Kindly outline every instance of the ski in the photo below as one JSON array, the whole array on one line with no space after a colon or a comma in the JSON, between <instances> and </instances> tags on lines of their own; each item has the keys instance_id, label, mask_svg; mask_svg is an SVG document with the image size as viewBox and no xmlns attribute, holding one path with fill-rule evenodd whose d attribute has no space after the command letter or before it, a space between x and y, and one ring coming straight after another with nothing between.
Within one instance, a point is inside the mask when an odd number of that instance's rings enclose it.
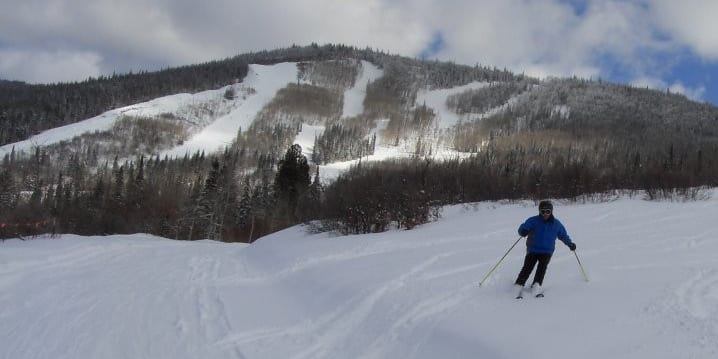
<instances>
[{"instance_id":1,"label":"ski","mask_svg":"<svg viewBox=\"0 0 718 359\"><path fill-rule=\"evenodd\" d=\"M533 297L538 298L544 298L544 294L542 293L536 295ZM522 299L524 298L522 293L521 293L514 299Z\"/></svg>"}]
</instances>

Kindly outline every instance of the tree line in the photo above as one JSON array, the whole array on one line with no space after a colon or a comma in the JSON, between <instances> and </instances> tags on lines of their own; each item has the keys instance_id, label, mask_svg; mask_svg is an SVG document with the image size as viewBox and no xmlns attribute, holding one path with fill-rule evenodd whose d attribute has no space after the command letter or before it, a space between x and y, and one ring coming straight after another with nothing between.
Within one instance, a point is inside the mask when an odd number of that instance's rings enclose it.
<instances>
[{"instance_id":1,"label":"tree line","mask_svg":"<svg viewBox=\"0 0 718 359\"><path fill-rule=\"evenodd\" d=\"M667 144L663 151L649 152L631 147L613 146L607 143L586 146L575 143L547 145L545 141L516 143L513 139L495 139L483 151L468 158L436 161L427 158L399 159L373 163L362 163L341 176L331 185L327 187L321 217L326 228L336 229L346 233L361 233L381 231L391 227L408 229L437 217L440 206L444 205L484 201L529 199L566 198L577 200L601 200L623 194L643 193L650 199L670 199L695 200L701 198L701 187L718 185L718 161L710 159L718 157L718 144L713 144L693 149L679 149Z\"/></svg>"},{"instance_id":2,"label":"tree line","mask_svg":"<svg viewBox=\"0 0 718 359\"><path fill-rule=\"evenodd\" d=\"M259 164L255 173L247 173L242 163L252 158L251 152L237 147L226 149L223 153L206 156L203 152L177 159L140 157L132 161L105 163L92 170L77 156L69 159L60 172L48 176L43 173L47 158L38 150L32 158L22 159L6 158L0 169L0 238L20 237L44 233L73 233L85 235L97 235L144 232L181 240L209 239L250 242L258 237L300 222L316 217L321 189L317 174L311 182L307 160L301 153L301 147L294 145L276 163L276 174L273 163L268 163L269 170Z\"/></svg>"},{"instance_id":3,"label":"tree line","mask_svg":"<svg viewBox=\"0 0 718 359\"><path fill-rule=\"evenodd\" d=\"M69 159L64 170L48 179L41 176L42 157L38 154L27 160L4 160L0 176L0 237L5 238L51 232L89 235L144 232L182 240L209 239L250 242L260 236L295 224L315 221L314 226L349 233L377 232L392 228L411 228L436 218L442 205L502 199L579 198L623 191L644 193L651 198L697 198L696 188L718 185L718 144L689 149L669 145L662 151L650 152L600 141L593 144L563 143L549 144L534 136L496 138L481 152L468 158L439 161L423 158L366 163L355 166L324 189L317 172L313 173L299 145L292 145L276 164L277 172L269 169L247 176L240 168L247 154L229 148L219 155L206 156L199 154L174 160L153 158L101 165L96 172L89 171L78 158Z\"/></svg>"}]
</instances>

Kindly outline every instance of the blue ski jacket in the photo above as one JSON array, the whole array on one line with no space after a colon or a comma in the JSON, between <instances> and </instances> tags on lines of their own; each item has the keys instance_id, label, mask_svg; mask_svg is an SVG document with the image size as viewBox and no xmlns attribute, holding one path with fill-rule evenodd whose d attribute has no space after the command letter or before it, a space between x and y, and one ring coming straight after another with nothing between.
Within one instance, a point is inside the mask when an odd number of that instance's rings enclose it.
<instances>
[{"instance_id":1,"label":"blue ski jacket","mask_svg":"<svg viewBox=\"0 0 718 359\"><path fill-rule=\"evenodd\" d=\"M526 244L529 253L544 254L552 254L555 249L555 242L556 237L568 246L572 241L561 222L552 215L545 221L541 215L537 215L527 219L524 223L519 226L518 233L522 236L528 236Z\"/></svg>"}]
</instances>

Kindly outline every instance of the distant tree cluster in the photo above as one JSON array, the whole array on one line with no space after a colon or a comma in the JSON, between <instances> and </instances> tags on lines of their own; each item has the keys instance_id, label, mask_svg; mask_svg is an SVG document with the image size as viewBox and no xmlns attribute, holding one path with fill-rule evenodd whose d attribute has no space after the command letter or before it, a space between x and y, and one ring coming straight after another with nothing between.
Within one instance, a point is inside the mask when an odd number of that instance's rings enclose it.
<instances>
[{"instance_id":1,"label":"distant tree cluster","mask_svg":"<svg viewBox=\"0 0 718 359\"><path fill-rule=\"evenodd\" d=\"M433 202L427 180L429 162L409 161L389 161L380 163L369 163L354 167L348 172L342 175L326 189L322 210L322 216L325 226L346 233L359 233L382 232L392 227L406 229L411 229L438 217L439 213L436 200Z\"/></svg>"},{"instance_id":2,"label":"distant tree cluster","mask_svg":"<svg viewBox=\"0 0 718 359\"><path fill-rule=\"evenodd\" d=\"M258 237L309 219L318 218L322 189L318 176L311 182L308 163L299 146L294 144L277 164L275 175L274 165L267 171L246 174L243 162L252 160L252 153L245 148L226 149L222 154L210 156L199 153L179 159L139 157L137 161L99 165L96 171L91 170L79 156L71 157L56 174L48 174L42 169L49 166L38 153L30 159L4 161L0 170L0 239L44 233L74 233L86 235L131 233L143 232L183 240L210 239L229 241L251 241Z\"/></svg>"},{"instance_id":3,"label":"distant tree cluster","mask_svg":"<svg viewBox=\"0 0 718 359\"><path fill-rule=\"evenodd\" d=\"M411 138L420 138L425 135L431 135L433 138L439 135L435 133L431 133L434 129L436 116L433 110L425 105L421 105L412 110L390 115L388 124L382 132L383 143L398 146L403 142ZM416 145L416 152L422 152L420 146Z\"/></svg>"},{"instance_id":4,"label":"distant tree cluster","mask_svg":"<svg viewBox=\"0 0 718 359\"><path fill-rule=\"evenodd\" d=\"M315 140L313 148L312 161L317 164L326 164L334 162L343 161L359 158L366 156L373 155L376 147L376 136L375 134L368 138L364 129L353 126L347 126L340 124L334 124L326 128L324 132L319 136Z\"/></svg>"},{"instance_id":5,"label":"distant tree cluster","mask_svg":"<svg viewBox=\"0 0 718 359\"><path fill-rule=\"evenodd\" d=\"M483 113L489 110L503 105L507 103L509 99L529 89L529 83L513 82L507 82L505 83L492 83L487 87L466 91L462 93L450 96L447 100L447 107L454 110L457 114L476 113Z\"/></svg>"},{"instance_id":6,"label":"distant tree cluster","mask_svg":"<svg viewBox=\"0 0 718 359\"><path fill-rule=\"evenodd\" d=\"M505 199L582 198L613 193L618 190L631 192L642 191L652 198L674 198L697 199L699 186L714 186L718 184L718 161L707 161L705 156L718 156L718 146L714 145L695 152L679 153L672 147L660 154L647 156L638 151L627 149L580 148L574 145L559 147L538 144L521 146L510 141L498 140L480 153L464 160L456 159L436 162L425 160L391 160L378 163L364 163L342 175L326 189L326 200L323 208L325 221L346 233L362 233L382 231L389 227L408 228L430 220L440 205Z\"/></svg>"},{"instance_id":7,"label":"distant tree cluster","mask_svg":"<svg viewBox=\"0 0 718 359\"><path fill-rule=\"evenodd\" d=\"M316 86L303 84L299 85L293 84L289 84L288 86L279 90L274 98L269 105L265 107L265 112L291 114L306 123L315 124L337 119L341 116L343 103L343 94L333 92L325 88Z\"/></svg>"},{"instance_id":8,"label":"distant tree cluster","mask_svg":"<svg viewBox=\"0 0 718 359\"><path fill-rule=\"evenodd\" d=\"M298 63L298 73L299 79L307 81L312 85L332 89L338 92L343 91L354 86L357 76L361 67L361 61L347 58L334 60L306 62L302 62Z\"/></svg>"},{"instance_id":9,"label":"distant tree cluster","mask_svg":"<svg viewBox=\"0 0 718 359\"><path fill-rule=\"evenodd\" d=\"M529 78L523 75L517 75L505 69L489 68L478 65L472 66L461 65L451 62L429 61L424 61L420 62L415 62L414 66L420 66L421 71L424 75L424 82L429 89L433 89L450 88L465 85L471 82L504 83L521 82L538 83L538 80Z\"/></svg>"}]
</instances>

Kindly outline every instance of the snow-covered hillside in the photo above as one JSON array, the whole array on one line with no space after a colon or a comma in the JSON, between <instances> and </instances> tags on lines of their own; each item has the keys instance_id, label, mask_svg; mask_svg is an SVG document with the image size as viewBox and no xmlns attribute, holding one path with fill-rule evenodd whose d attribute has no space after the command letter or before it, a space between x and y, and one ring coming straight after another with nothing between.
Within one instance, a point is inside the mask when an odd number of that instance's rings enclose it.
<instances>
[{"instance_id":1,"label":"snow-covered hillside","mask_svg":"<svg viewBox=\"0 0 718 359\"><path fill-rule=\"evenodd\" d=\"M241 89L252 89L251 94L244 96L238 105L231 111L225 115L218 118L200 132L196 134L183 144L162 153L173 157L179 157L199 151L210 153L221 150L230 145L237 135L239 129L247 130L263 106L270 102L277 92L291 82L296 81L297 73L296 63L281 63L273 66L255 65L250 65L249 73L241 85Z\"/></svg>"},{"instance_id":2,"label":"snow-covered hillside","mask_svg":"<svg viewBox=\"0 0 718 359\"><path fill-rule=\"evenodd\" d=\"M438 127L444 129L449 128L457 124L462 118L462 116L452 111L447 106L447 99L451 96L467 91L479 89L487 86L489 84L485 82L473 82L468 84L449 89L425 90L421 91L417 94L416 103L418 105L424 105L432 109L435 113L438 119ZM464 117L472 117L470 116L463 116Z\"/></svg>"},{"instance_id":3,"label":"snow-covered hillside","mask_svg":"<svg viewBox=\"0 0 718 359\"><path fill-rule=\"evenodd\" d=\"M297 80L297 64L288 62L274 65L250 65L248 74L241 83L231 85L236 95L234 99L225 99L224 94L230 86L192 94L176 94L133 105L111 110L98 116L69 125L51 129L20 142L0 146L0 158L13 151L31 153L34 146L46 146L70 140L77 136L110 130L122 116L151 117L160 117L165 114L171 114L190 123L191 136L180 145L160 152L160 156L180 157L200 151L208 153L222 150L234 140L239 129L247 130L264 106L271 101L279 90ZM463 118L446 107L447 97L466 91L485 87L488 83L474 82L453 88L418 92L416 104L424 104L434 110L438 117L437 127L443 129L451 128ZM347 118L360 115L364 110L363 106L367 84L383 77L383 71L370 62L362 61L359 73L353 86L344 92L342 117ZM392 158L407 158L415 155L416 138L411 138L396 146L378 144L374 154L361 159L367 161L379 161ZM295 139L295 143L300 144L306 157L311 158L315 138L324 132L324 126L304 124L303 129ZM319 167L323 182L330 182L360 159L334 163ZM449 148L437 148L432 151L435 158L454 158L468 155ZM380 138L389 119L380 119L371 134ZM476 114L472 117L481 117Z\"/></svg>"},{"instance_id":4,"label":"snow-covered hillside","mask_svg":"<svg viewBox=\"0 0 718 359\"><path fill-rule=\"evenodd\" d=\"M712 191L713 199L689 203L649 202L638 199L623 199L601 204L556 204L556 212L573 238L591 281L585 283L573 254L559 242L545 281L546 298L515 300L511 286L523 259L523 242L515 248L483 287L476 285L517 238L516 226L537 211L533 203L506 204L490 203L445 208L442 220L412 230L342 237L325 234L308 235L298 226L266 237L251 245L173 241L145 235L82 238L68 235L58 239L12 240L0 243L0 358L469 358L717 358L718 351L718 245L714 224L718 214L718 191Z\"/></svg>"},{"instance_id":5,"label":"snow-covered hillside","mask_svg":"<svg viewBox=\"0 0 718 359\"><path fill-rule=\"evenodd\" d=\"M375 81L383 76L383 71L370 62L362 60L361 62L360 73L353 86L345 91L344 94L342 117L349 117L361 115L364 111L363 103L366 96L366 88L368 84Z\"/></svg>"},{"instance_id":6,"label":"snow-covered hillside","mask_svg":"<svg viewBox=\"0 0 718 359\"><path fill-rule=\"evenodd\" d=\"M33 146L45 146L68 140L83 134L109 130L123 115L155 117L168 113L185 119L197 129L190 139L181 145L163 152L162 155L179 156L197 151L213 152L220 150L231 143L236 136L239 128L247 129L263 106L273 98L277 91L296 79L297 70L295 63L281 63L272 66L250 65L248 74L242 83L233 85L236 95L235 99L229 100L224 98L225 91L231 86L192 94L178 94L163 97L146 102L111 110L98 116L69 125L52 129L36 135L25 141L0 146L0 158L13 150L31 152ZM211 117L203 113L197 109L210 109Z\"/></svg>"}]
</instances>

